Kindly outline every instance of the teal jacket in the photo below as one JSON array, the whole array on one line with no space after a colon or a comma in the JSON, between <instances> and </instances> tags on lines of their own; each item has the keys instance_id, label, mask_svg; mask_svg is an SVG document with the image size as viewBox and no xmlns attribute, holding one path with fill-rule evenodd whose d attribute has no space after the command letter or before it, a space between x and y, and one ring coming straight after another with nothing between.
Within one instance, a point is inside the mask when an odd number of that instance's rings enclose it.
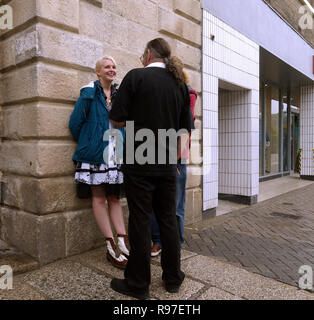
<instances>
[{"instance_id":1,"label":"teal jacket","mask_svg":"<svg viewBox=\"0 0 314 320\"><path fill-rule=\"evenodd\" d=\"M101 164L105 163L103 156L104 151L108 144L107 140L104 141L104 134L109 128L109 109L99 81L95 81L82 88L81 87L80 96L75 105L74 111L72 112L69 123L69 127L74 139L78 144L72 159L75 162L83 162L93 164ZM114 84L113 94L111 98L113 101L117 91L116 88L118 84ZM124 128L117 128L122 134L124 143L125 136L125 132Z\"/></svg>"}]
</instances>

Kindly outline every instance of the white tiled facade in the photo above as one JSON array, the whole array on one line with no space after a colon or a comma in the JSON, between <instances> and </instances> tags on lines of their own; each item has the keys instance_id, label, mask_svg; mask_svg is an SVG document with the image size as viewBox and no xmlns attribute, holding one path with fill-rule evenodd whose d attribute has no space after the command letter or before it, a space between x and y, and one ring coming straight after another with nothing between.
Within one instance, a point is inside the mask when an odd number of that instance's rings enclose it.
<instances>
[{"instance_id":1,"label":"white tiled facade","mask_svg":"<svg viewBox=\"0 0 314 320\"><path fill-rule=\"evenodd\" d=\"M310 176L314 176L314 121L314 85L308 86L301 87L301 96L300 119L300 148L302 149L301 164L301 175Z\"/></svg>"},{"instance_id":2,"label":"white tiled facade","mask_svg":"<svg viewBox=\"0 0 314 320\"><path fill-rule=\"evenodd\" d=\"M222 193L234 195L252 196L258 194L259 174L258 176L259 157L259 46L209 13L204 10L203 15L203 164L204 168L203 191L203 210L214 208L218 206L218 193ZM219 91L219 79L235 86L236 91ZM214 40L210 39L213 34Z\"/></svg>"},{"instance_id":3,"label":"white tiled facade","mask_svg":"<svg viewBox=\"0 0 314 320\"><path fill-rule=\"evenodd\" d=\"M256 195L258 191L254 180L258 174L258 166L259 152L257 143L259 138L259 125L258 118L253 118L251 110L253 108L251 100L251 91L248 90L244 91L236 91L219 93L219 100L218 115L219 121L218 125L219 145L219 193L228 194L249 196Z\"/></svg>"}]
</instances>

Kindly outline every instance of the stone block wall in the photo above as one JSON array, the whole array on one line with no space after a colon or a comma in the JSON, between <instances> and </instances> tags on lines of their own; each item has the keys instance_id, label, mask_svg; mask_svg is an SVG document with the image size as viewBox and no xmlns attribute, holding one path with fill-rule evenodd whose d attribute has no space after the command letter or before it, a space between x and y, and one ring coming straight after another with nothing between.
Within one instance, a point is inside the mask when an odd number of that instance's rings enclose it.
<instances>
[{"instance_id":1,"label":"stone block wall","mask_svg":"<svg viewBox=\"0 0 314 320\"><path fill-rule=\"evenodd\" d=\"M174 53L182 59L191 78L191 84L197 91L201 92L201 29L202 12L199 0L12 0L1 2L13 8L13 30L0 30L0 106L1 110L0 135L1 140L0 169L5 187L0 215L1 223L0 237L34 257L42 264L91 249L103 243L103 239L93 218L90 201L75 198L75 187L73 179L74 169L71 159L76 146L68 129L68 121L81 87L96 78L94 74L94 63L105 54L114 55L118 65L118 83L128 71L141 65L139 59L147 42L160 35L170 42ZM202 216L201 177L192 174L193 166L199 167L200 163L190 164L187 191L187 224L200 220ZM201 130L201 94L196 105L196 126ZM192 149L201 155L201 135L193 136Z\"/></svg>"}]
</instances>

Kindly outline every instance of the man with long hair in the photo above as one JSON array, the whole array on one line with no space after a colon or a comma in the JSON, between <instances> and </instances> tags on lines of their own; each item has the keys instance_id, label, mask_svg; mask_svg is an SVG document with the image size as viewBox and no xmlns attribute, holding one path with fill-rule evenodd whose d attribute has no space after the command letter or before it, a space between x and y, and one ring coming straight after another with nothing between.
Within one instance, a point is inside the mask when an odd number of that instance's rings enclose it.
<instances>
[{"instance_id":1,"label":"man with long hair","mask_svg":"<svg viewBox=\"0 0 314 320\"><path fill-rule=\"evenodd\" d=\"M184 279L184 275L180 267L180 247L178 227L176 217L176 190L177 150L174 149L169 140L162 142L157 139L160 130L178 132L183 129L188 133L194 128L190 107L190 99L188 90L184 82L183 65L179 59L171 56L171 49L168 43L163 38L157 38L148 43L141 58L144 68L133 69L124 77L109 116L113 124L119 126L124 126L126 122L133 121L135 134L143 129L149 130L155 134L155 159L150 159L144 164L136 158L134 163L124 163L123 168L126 194L129 208L129 231L130 255L124 275L125 279L112 279L111 288L120 293L140 299L146 299L149 295L149 287L151 280L150 264L151 246L151 228L153 211L155 213L160 229L161 242L163 248L161 256L162 276L166 290L171 293L177 293ZM125 152L128 153L129 143L137 149L141 142L129 137L127 132ZM160 152L166 153L165 162L160 163Z\"/></svg>"}]
</instances>

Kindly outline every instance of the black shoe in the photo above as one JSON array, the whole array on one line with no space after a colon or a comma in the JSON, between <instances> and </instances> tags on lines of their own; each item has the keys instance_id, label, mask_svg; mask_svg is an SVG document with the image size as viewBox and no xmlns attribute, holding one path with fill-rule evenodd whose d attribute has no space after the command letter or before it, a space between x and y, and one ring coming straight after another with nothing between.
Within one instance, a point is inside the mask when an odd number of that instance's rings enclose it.
<instances>
[{"instance_id":1,"label":"black shoe","mask_svg":"<svg viewBox=\"0 0 314 320\"><path fill-rule=\"evenodd\" d=\"M145 292L141 293L136 292L131 290L124 279L119 279L115 278L111 281L110 285L113 290L124 295L132 297L140 300L144 300L148 298L149 298L149 292L147 289Z\"/></svg>"},{"instance_id":2,"label":"black shoe","mask_svg":"<svg viewBox=\"0 0 314 320\"><path fill-rule=\"evenodd\" d=\"M163 285L164 283L164 287L167 292L172 293L178 293L180 289L181 286L180 285L178 286L166 284L164 281Z\"/></svg>"}]
</instances>

